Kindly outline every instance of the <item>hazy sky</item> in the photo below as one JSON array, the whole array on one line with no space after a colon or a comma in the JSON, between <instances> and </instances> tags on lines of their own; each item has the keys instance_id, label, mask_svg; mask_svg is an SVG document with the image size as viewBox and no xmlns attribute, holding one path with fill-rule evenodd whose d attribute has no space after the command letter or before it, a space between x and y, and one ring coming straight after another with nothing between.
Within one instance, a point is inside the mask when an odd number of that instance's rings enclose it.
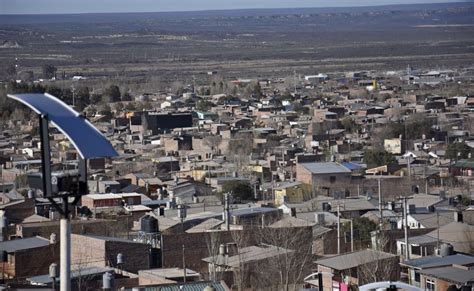
<instances>
[{"instance_id":1,"label":"hazy sky","mask_svg":"<svg viewBox=\"0 0 474 291\"><path fill-rule=\"evenodd\" d=\"M459 2L455 0L311 0L214 0L112 0L0 0L0 14L25 14L48 13L78 13L101 12L144 12L167 11L180 11L199 10L222 9L263 8L329 7L346 6L365 6L378 5L401 4L426 3Z\"/></svg>"}]
</instances>

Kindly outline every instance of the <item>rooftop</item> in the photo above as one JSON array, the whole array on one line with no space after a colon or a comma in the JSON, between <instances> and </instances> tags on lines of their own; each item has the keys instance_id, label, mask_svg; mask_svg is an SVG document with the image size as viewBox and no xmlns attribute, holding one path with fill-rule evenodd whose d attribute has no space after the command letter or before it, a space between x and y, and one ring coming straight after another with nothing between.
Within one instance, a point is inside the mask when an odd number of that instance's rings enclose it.
<instances>
[{"instance_id":1,"label":"rooftop","mask_svg":"<svg viewBox=\"0 0 474 291\"><path fill-rule=\"evenodd\" d=\"M333 162L316 162L312 163L303 163L302 166L313 174L327 174L346 173L351 173L351 170L337 163Z\"/></svg>"},{"instance_id":2,"label":"rooftop","mask_svg":"<svg viewBox=\"0 0 474 291\"><path fill-rule=\"evenodd\" d=\"M12 253L16 251L36 248L46 246L50 244L50 241L47 239L42 237L36 236L37 237L33 237L13 240L8 241L0 242L0 250L5 251L8 253Z\"/></svg>"},{"instance_id":3,"label":"rooftop","mask_svg":"<svg viewBox=\"0 0 474 291\"><path fill-rule=\"evenodd\" d=\"M457 254L443 257L439 256L429 256L402 262L401 265L408 266L417 269L426 269L454 265L452 264L461 265L474 264L474 256L463 254Z\"/></svg>"},{"instance_id":4,"label":"rooftop","mask_svg":"<svg viewBox=\"0 0 474 291\"><path fill-rule=\"evenodd\" d=\"M350 253L316 261L317 264L321 265L337 270L344 270L349 269L365 264L375 261L396 257L398 256L392 254L373 250L371 249L366 249L359 251Z\"/></svg>"}]
</instances>

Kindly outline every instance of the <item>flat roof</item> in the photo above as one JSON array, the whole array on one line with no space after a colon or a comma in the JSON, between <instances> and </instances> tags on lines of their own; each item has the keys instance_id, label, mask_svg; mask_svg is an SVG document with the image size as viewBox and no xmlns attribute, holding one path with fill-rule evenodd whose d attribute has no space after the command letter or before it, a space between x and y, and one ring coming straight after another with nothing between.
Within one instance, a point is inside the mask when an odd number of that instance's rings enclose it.
<instances>
[{"instance_id":1,"label":"flat roof","mask_svg":"<svg viewBox=\"0 0 474 291\"><path fill-rule=\"evenodd\" d=\"M333 162L314 162L312 163L302 163L302 166L312 173L313 174L326 174L345 173L351 173L351 170L337 163Z\"/></svg>"},{"instance_id":2,"label":"flat roof","mask_svg":"<svg viewBox=\"0 0 474 291\"><path fill-rule=\"evenodd\" d=\"M349 269L365 264L372 262L394 257L398 256L388 253L377 251L371 249L367 249L359 251L350 253L316 261L317 264L331 268L337 270L344 270Z\"/></svg>"},{"instance_id":3,"label":"flat roof","mask_svg":"<svg viewBox=\"0 0 474 291\"><path fill-rule=\"evenodd\" d=\"M474 283L474 269L464 269L459 267L451 266L446 267L434 268L420 271L420 275L421 274L438 278L454 283L459 284L470 284Z\"/></svg>"},{"instance_id":4,"label":"flat roof","mask_svg":"<svg viewBox=\"0 0 474 291\"><path fill-rule=\"evenodd\" d=\"M21 239L17 239L8 241L0 242L0 250L6 251L8 253L12 253L19 250L22 250L35 248L49 245L51 243L48 239L37 236L35 237L25 238Z\"/></svg>"}]
</instances>

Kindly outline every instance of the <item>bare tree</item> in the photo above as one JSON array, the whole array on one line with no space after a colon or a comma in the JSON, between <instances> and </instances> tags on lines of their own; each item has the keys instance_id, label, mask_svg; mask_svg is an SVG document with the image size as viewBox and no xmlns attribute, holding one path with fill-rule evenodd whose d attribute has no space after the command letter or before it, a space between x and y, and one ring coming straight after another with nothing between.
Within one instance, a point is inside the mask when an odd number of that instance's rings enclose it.
<instances>
[{"instance_id":1,"label":"bare tree","mask_svg":"<svg viewBox=\"0 0 474 291\"><path fill-rule=\"evenodd\" d=\"M357 274L359 286L365 284L373 282L386 281L388 280L395 281L399 279L400 270L399 269L399 257L391 254L375 250L368 252L361 252L359 260L362 262L357 269Z\"/></svg>"},{"instance_id":2,"label":"bare tree","mask_svg":"<svg viewBox=\"0 0 474 291\"><path fill-rule=\"evenodd\" d=\"M278 279L276 283L279 290L289 291L290 290L299 290L303 281L304 276L311 272L311 266L313 258L312 253L312 227L294 227L274 228L269 227L260 229L260 242L275 246L277 250L277 254L269 260L268 268L262 271L262 282L266 281L266 284L275 284L275 277Z\"/></svg>"},{"instance_id":3,"label":"bare tree","mask_svg":"<svg viewBox=\"0 0 474 291\"><path fill-rule=\"evenodd\" d=\"M221 237L221 232L210 232L208 236L206 236L206 243L210 260L209 265L209 279L214 282L219 282L222 278L222 273L220 269L219 271L218 264L220 259L219 252L220 246L222 242Z\"/></svg>"},{"instance_id":4,"label":"bare tree","mask_svg":"<svg viewBox=\"0 0 474 291\"><path fill-rule=\"evenodd\" d=\"M246 266L244 263L241 250L247 245L248 241L248 233L244 229L240 231L234 231L231 233L233 241L233 244L235 248L236 255L238 259L238 267L234 267L233 270L234 287L239 291L244 290L245 286L245 282L247 271Z\"/></svg>"},{"instance_id":5,"label":"bare tree","mask_svg":"<svg viewBox=\"0 0 474 291\"><path fill-rule=\"evenodd\" d=\"M93 254L93 250L92 246L88 243L84 244L86 245L76 246L78 252L74 257L71 263L71 271L74 275L73 277L73 281L75 284L76 290L94 290L94 288L88 286L90 281L94 278L95 274L89 274L85 271L94 266L100 266L105 264L105 259Z\"/></svg>"},{"instance_id":6,"label":"bare tree","mask_svg":"<svg viewBox=\"0 0 474 291\"><path fill-rule=\"evenodd\" d=\"M217 152L218 148L218 147L222 141L222 137L218 135L211 135L204 138L204 144L211 148L211 149L214 154Z\"/></svg>"},{"instance_id":7,"label":"bare tree","mask_svg":"<svg viewBox=\"0 0 474 291\"><path fill-rule=\"evenodd\" d=\"M237 134L231 141L229 144L227 155L230 160L235 163L238 172L243 173L249 172L248 171L247 167L250 161L250 155L252 151L253 145L253 138L252 134Z\"/></svg>"}]
</instances>

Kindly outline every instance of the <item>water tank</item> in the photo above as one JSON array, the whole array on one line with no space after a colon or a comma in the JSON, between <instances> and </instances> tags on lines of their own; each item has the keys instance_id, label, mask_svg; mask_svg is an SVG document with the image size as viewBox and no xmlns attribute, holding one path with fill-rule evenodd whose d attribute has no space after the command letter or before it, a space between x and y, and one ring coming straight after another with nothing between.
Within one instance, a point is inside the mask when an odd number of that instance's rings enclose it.
<instances>
[{"instance_id":1,"label":"water tank","mask_svg":"<svg viewBox=\"0 0 474 291\"><path fill-rule=\"evenodd\" d=\"M105 273L104 273L102 278L103 280L103 289L108 290L112 290L114 284L113 283L114 278L112 274L113 273L107 272Z\"/></svg>"},{"instance_id":2,"label":"water tank","mask_svg":"<svg viewBox=\"0 0 474 291\"><path fill-rule=\"evenodd\" d=\"M122 253L118 253L117 256L117 264L119 265L123 264L124 258Z\"/></svg>"},{"instance_id":3,"label":"water tank","mask_svg":"<svg viewBox=\"0 0 474 291\"><path fill-rule=\"evenodd\" d=\"M59 276L58 267L56 263L52 263L49 268L49 277L52 278L58 278Z\"/></svg>"},{"instance_id":4,"label":"water tank","mask_svg":"<svg viewBox=\"0 0 474 291\"><path fill-rule=\"evenodd\" d=\"M319 225L325 225L325 217L324 213L317 213L315 219L316 217L316 223Z\"/></svg>"},{"instance_id":5,"label":"water tank","mask_svg":"<svg viewBox=\"0 0 474 291\"><path fill-rule=\"evenodd\" d=\"M449 256L454 254L454 249L452 245L450 244L442 244L440 248L440 256L443 257Z\"/></svg>"},{"instance_id":6,"label":"water tank","mask_svg":"<svg viewBox=\"0 0 474 291\"><path fill-rule=\"evenodd\" d=\"M154 233L158 232L158 220L151 216L147 215L141 218L141 231L145 232L146 233Z\"/></svg>"},{"instance_id":7,"label":"water tank","mask_svg":"<svg viewBox=\"0 0 474 291\"><path fill-rule=\"evenodd\" d=\"M55 233L51 233L50 238L50 242L51 244L55 244L57 241L57 235Z\"/></svg>"},{"instance_id":8,"label":"water tank","mask_svg":"<svg viewBox=\"0 0 474 291\"><path fill-rule=\"evenodd\" d=\"M28 198L30 199L34 199L36 195L36 191L33 189L29 189L28 192Z\"/></svg>"},{"instance_id":9,"label":"water tank","mask_svg":"<svg viewBox=\"0 0 474 291\"><path fill-rule=\"evenodd\" d=\"M226 253L226 246L224 244L220 244L219 249L219 255L223 256L226 255L227 251Z\"/></svg>"},{"instance_id":10,"label":"water tank","mask_svg":"<svg viewBox=\"0 0 474 291\"><path fill-rule=\"evenodd\" d=\"M0 228L2 229L7 227L8 225L8 221L6 216L1 216L0 219Z\"/></svg>"}]
</instances>

